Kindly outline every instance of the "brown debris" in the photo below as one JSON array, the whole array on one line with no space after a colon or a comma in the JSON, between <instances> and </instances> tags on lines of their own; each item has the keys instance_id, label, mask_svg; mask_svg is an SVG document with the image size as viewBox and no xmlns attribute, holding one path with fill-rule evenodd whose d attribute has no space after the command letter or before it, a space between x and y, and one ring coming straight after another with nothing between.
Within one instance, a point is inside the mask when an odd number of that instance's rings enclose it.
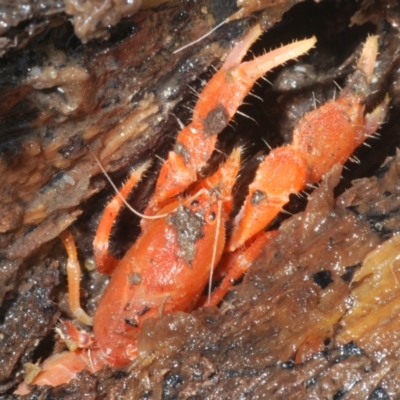
<instances>
[{"instance_id":1,"label":"brown debris","mask_svg":"<svg viewBox=\"0 0 400 400\"><path fill-rule=\"evenodd\" d=\"M400 235L395 235L372 252L364 259L362 268L356 272L352 282L353 288L351 293L353 304L340 323L341 329L338 338L338 343L346 343L353 340L368 352L379 351L391 353L393 341L400 331L398 314L400 305L399 298L399 256L398 251L400 243Z\"/></svg>"},{"instance_id":2,"label":"brown debris","mask_svg":"<svg viewBox=\"0 0 400 400\"><path fill-rule=\"evenodd\" d=\"M196 394L199 398L224 399L227 392L232 398L266 396L270 398L331 398L341 392L349 398L366 398L379 388L382 392L400 393L400 388L396 382L386 379L386 375L396 375L398 369L393 357L400 348L400 341L396 340L396 329L390 330L386 320L377 304L372 305L381 319L373 318L377 325L370 332L385 330L388 342L377 341L375 335L363 336L363 340L353 337L343 338L346 325L344 317L352 306L352 293L351 272L361 273L364 260L368 253L382 241L365 220L341 205L342 198L334 203L332 188L337 182L341 170L336 170L312 195L306 210L284 223L278 236L269 243L263 254L253 265L230 301L225 303L220 312L216 309L202 309L192 315L178 314L167 316L151 327L149 322L139 341L141 354L139 374L132 385L137 391L133 398L141 398L147 390L152 398L160 398L167 395L186 398ZM381 187L395 185L393 178L400 161L399 157L388 163L391 167L380 180ZM329 271L331 278L326 286L314 278L320 271ZM375 192L375 202L379 202L385 195ZM365 187L358 186L357 194L364 193ZM375 299L376 292L369 291L369 299ZM395 182L399 183L400 177L397 173Z\"/></svg>"},{"instance_id":3,"label":"brown debris","mask_svg":"<svg viewBox=\"0 0 400 400\"><path fill-rule=\"evenodd\" d=\"M52 331L60 315L57 307L50 298L52 293L59 283L59 267L58 263L46 259L37 261L37 265L31 265L29 270L23 273L20 284L20 289L19 293L13 293L13 297L8 297L8 302L12 301L13 306L5 310L1 326L1 353L2 367L0 373L0 381L6 380L12 372L16 363L20 359L28 361L27 356L38 346L39 342L44 336ZM22 318L15 318L16 314Z\"/></svg>"},{"instance_id":4,"label":"brown debris","mask_svg":"<svg viewBox=\"0 0 400 400\"><path fill-rule=\"evenodd\" d=\"M85 42L91 39L103 37L107 37L107 27L116 25L123 17L130 17L138 11L142 2L138 0L128 2L123 0L92 0L83 2L78 0L65 0L65 13L73 17L74 28L76 36Z\"/></svg>"}]
</instances>

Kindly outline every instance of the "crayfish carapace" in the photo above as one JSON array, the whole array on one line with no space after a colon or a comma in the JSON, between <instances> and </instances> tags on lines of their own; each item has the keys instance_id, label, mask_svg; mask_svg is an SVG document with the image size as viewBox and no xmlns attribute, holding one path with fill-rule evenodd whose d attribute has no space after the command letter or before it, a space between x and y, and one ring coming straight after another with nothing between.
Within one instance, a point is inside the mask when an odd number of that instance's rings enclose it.
<instances>
[{"instance_id":1,"label":"crayfish carapace","mask_svg":"<svg viewBox=\"0 0 400 400\"><path fill-rule=\"evenodd\" d=\"M234 48L221 68L205 86L194 109L192 122L178 133L176 144L162 167L153 196L145 213L148 217L142 220L142 234L120 262L108 255L108 241L112 225L125 197L140 178L144 167L134 172L121 190L122 196L117 194L104 211L94 242L95 257L100 270L111 275L111 280L100 302L93 320L93 336L79 332L72 323L62 323L58 329L64 339L73 344L73 349L51 357L43 363L41 372L29 383L39 385L57 385L68 381L78 372L84 369L95 372L105 365L118 366L126 364L138 356L137 338L145 320L178 311L189 311L200 305L218 304L228 290L231 280L240 276L274 233L262 231L264 227L279 213L288 201L290 194L299 192L308 184L316 182L335 164L345 162L355 149L377 130L385 116L388 103L388 97L371 113L364 116L364 105L377 56L378 38L373 35L367 39L355 71L338 98L305 115L295 129L292 144L271 151L260 165L243 206L234 220L232 236L226 239L225 226L232 208L232 189L240 168L240 149L234 150L223 165L211 176L200 180L200 170L205 166L213 151L218 133L227 125L256 81L270 69L309 50L316 43L314 38L293 43L247 62L241 62L249 47L262 33L257 24ZM86 323L91 322L79 305L79 279L75 247L72 236L66 232L62 237L69 256L68 268L73 276L69 291L76 317ZM200 298L215 268L223 279L221 285L206 299ZM27 393L26 385L18 389L18 394ZM227 254L220 264L223 253Z\"/></svg>"}]
</instances>

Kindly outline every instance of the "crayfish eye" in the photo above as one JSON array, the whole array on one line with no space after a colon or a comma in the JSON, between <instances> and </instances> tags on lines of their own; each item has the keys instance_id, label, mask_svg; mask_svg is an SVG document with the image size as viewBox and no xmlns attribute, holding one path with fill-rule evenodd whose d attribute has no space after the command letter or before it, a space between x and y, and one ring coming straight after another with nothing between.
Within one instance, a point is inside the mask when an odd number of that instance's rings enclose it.
<instances>
[{"instance_id":1,"label":"crayfish eye","mask_svg":"<svg viewBox=\"0 0 400 400\"><path fill-rule=\"evenodd\" d=\"M208 219L211 221L214 221L216 217L216 213L214 212L210 212L209 217L208 215Z\"/></svg>"},{"instance_id":2,"label":"crayfish eye","mask_svg":"<svg viewBox=\"0 0 400 400\"><path fill-rule=\"evenodd\" d=\"M198 205L199 203L199 201L198 200L194 200L191 202L191 206L194 207Z\"/></svg>"}]
</instances>

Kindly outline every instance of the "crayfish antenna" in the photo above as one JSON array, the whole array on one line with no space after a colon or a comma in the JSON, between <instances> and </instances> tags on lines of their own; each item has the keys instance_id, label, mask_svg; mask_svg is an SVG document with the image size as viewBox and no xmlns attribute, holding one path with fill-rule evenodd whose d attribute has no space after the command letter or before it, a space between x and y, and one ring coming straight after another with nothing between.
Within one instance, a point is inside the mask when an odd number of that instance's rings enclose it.
<instances>
[{"instance_id":1,"label":"crayfish antenna","mask_svg":"<svg viewBox=\"0 0 400 400\"><path fill-rule=\"evenodd\" d=\"M181 47L174 51L173 50L173 54L177 54L177 53L198 43L203 40L209 36L221 27L226 24L234 20L242 18L244 15L244 8L240 8L239 10L218 24L216 26L206 33L193 41Z\"/></svg>"},{"instance_id":2,"label":"crayfish antenna","mask_svg":"<svg viewBox=\"0 0 400 400\"><path fill-rule=\"evenodd\" d=\"M123 188L127 188L123 191L123 189L119 190L112 180L100 161L96 155L89 149L96 161L104 175L110 184L113 188L115 192L117 197L120 199L121 205L124 204L130 211L136 215L141 218L154 219L161 218L164 216L158 216L152 217L141 213L132 207L126 200L126 198L135 185L140 181L142 177L144 172L151 166L152 161L147 161L142 164L136 169L132 171L130 177L124 185Z\"/></svg>"},{"instance_id":3,"label":"crayfish antenna","mask_svg":"<svg viewBox=\"0 0 400 400\"><path fill-rule=\"evenodd\" d=\"M222 203L220 200L218 203L218 210L216 220L216 230L217 234L215 236L213 245L211 262L210 269L208 288L208 301L210 302L212 292L212 288L213 280L214 270L216 266L216 262L218 249L218 232L220 232L222 220Z\"/></svg>"},{"instance_id":4,"label":"crayfish antenna","mask_svg":"<svg viewBox=\"0 0 400 400\"><path fill-rule=\"evenodd\" d=\"M210 303L213 295L212 292L212 287L214 271L216 264L218 248L218 232L220 232L223 221L222 214L229 215L231 211L233 202L233 188L240 170L242 147L237 147L231 153L223 165L219 167L217 171L209 177L203 180L194 190L197 191L203 189L214 191L219 196L218 209L216 217L216 233L213 245L208 287L208 303Z\"/></svg>"}]
</instances>

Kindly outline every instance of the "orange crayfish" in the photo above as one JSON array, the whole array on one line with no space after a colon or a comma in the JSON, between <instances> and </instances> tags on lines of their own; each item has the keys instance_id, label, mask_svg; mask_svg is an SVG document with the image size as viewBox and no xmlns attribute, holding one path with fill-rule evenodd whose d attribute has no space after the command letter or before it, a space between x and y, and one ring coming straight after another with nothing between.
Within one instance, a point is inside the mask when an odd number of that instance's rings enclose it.
<instances>
[{"instance_id":1,"label":"orange crayfish","mask_svg":"<svg viewBox=\"0 0 400 400\"><path fill-rule=\"evenodd\" d=\"M240 149L235 149L220 168L208 178L200 179L200 171L206 164L214 149L217 135L229 122L256 81L270 69L309 50L316 43L314 38L290 44L247 62L241 62L248 49L262 32L258 24L234 48L221 68L205 86L194 109L192 122L180 131L174 149L162 167L153 196L142 220L142 234L120 262L116 261L108 254L108 241L112 225L124 199L139 180L146 167L145 165L133 172L126 184L107 206L94 239L95 260L100 271L111 275L111 280L101 299L93 320L93 335L78 331L71 322L62 323L58 330L62 337L72 346L72 350L54 355L43 363L41 372L29 383L39 385L57 385L68 381L77 373L84 369L94 372L106 365L117 366L125 365L138 356L137 341L140 330L145 320L178 311L189 311L200 305L214 305L219 303L229 288L231 280L243 274L251 261L274 233L262 231L264 227L279 213L288 201L290 194L299 192L308 184L316 182L336 163L344 163L358 145L375 132L384 118L388 104L388 97L370 114L364 115L364 104L377 55L378 39L372 36L367 39L355 71L338 98L305 115L295 129L292 144L271 151L260 165L243 206L233 222L233 231L226 244L225 226L230 216L232 205L232 190L240 168ZM69 292L71 308L77 318L88 325L92 320L79 306L79 268L74 241L70 233L66 232L61 236L68 253ZM205 300L201 296L215 268L224 277L220 286ZM22 394L28 391L23 383L16 393ZM220 264L223 253L227 254Z\"/></svg>"}]
</instances>

